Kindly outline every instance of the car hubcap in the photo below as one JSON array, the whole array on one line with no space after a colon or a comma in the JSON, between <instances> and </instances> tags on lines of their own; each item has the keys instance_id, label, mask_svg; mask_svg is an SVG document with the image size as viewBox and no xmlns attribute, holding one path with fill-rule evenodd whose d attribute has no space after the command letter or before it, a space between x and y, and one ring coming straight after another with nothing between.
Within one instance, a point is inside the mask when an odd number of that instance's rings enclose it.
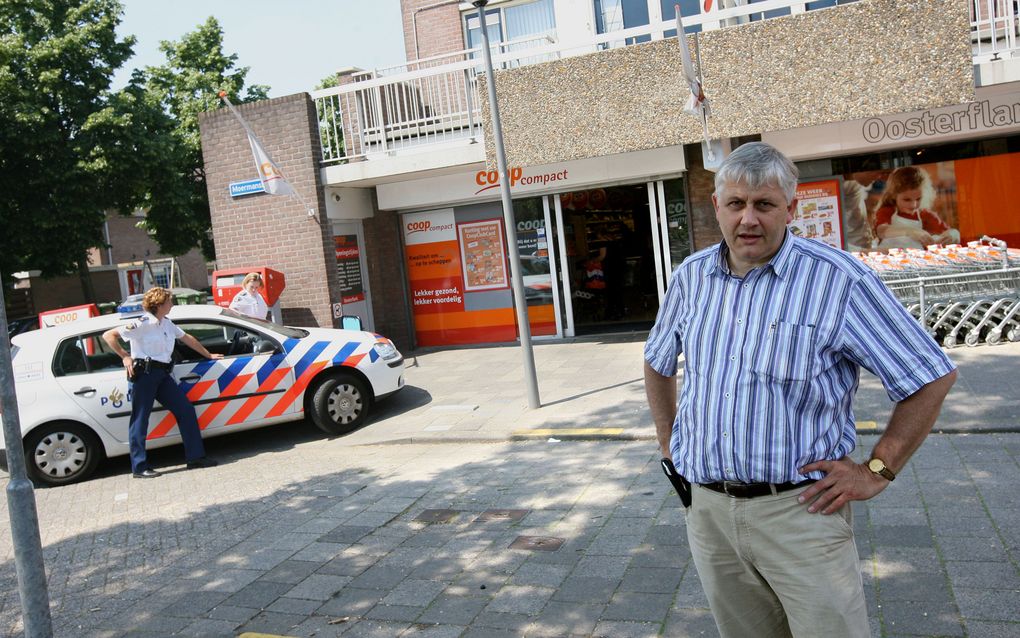
<instances>
[{"instance_id":1,"label":"car hubcap","mask_svg":"<svg viewBox=\"0 0 1020 638\"><path fill-rule=\"evenodd\" d=\"M363 402L359 391L351 384L339 384L330 395L328 403L328 412L332 420L339 424L347 424L357 419L363 408Z\"/></svg>"},{"instance_id":2,"label":"car hubcap","mask_svg":"<svg viewBox=\"0 0 1020 638\"><path fill-rule=\"evenodd\" d=\"M80 437L68 432L57 432L46 436L37 444L34 454L34 461L39 470L46 475L57 478L65 478L77 472L84 466L87 456L87 451L85 443Z\"/></svg>"}]
</instances>

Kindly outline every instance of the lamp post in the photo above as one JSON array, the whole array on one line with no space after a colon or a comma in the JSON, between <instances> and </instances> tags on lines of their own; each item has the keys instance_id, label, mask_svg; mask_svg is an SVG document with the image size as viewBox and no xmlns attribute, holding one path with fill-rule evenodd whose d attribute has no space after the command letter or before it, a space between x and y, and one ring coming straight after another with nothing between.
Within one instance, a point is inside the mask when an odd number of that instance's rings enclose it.
<instances>
[{"instance_id":1,"label":"lamp post","mask_svg":"<svg viewBox=\"0 0 1020 638\"><path fill-rule=\"evenodd\" d=\"M36 505L32 483L27 478L25 453L23 448L10 345L7 335L8 326L3 291L0 284L0 347L0 411L2 415L6 457L10 478L6 490L19 594L22 606L25 638L52 638L52 623Z\"/></svg>"},{"instance_id":2,"label":"lamp post","mask_svg":"<svg viewBox=\"0 0 1020 638\"><path fill-rule=\"evenodd\" d=\"M500 176L500 188L510 263L512 288L523 357L526 371L529 407L533 409L541 408L526 300L521 272L515 220L511 195L499 110L495 88L495 83L485 11L488 0L473 0L472 5L478 9L481 26L483 56L485 65L487 90L492 121L494 145L498 171Z\"/></svg>"}]
</instances>

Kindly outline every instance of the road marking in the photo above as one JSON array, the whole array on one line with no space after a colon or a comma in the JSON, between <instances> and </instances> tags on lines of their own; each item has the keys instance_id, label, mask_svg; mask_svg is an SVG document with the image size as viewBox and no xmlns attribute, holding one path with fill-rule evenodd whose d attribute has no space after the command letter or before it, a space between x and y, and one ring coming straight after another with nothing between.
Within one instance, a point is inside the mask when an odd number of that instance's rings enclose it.
<instances>
[{"instance_id":1,"label":"road marking","mask_svg":"<svg viewBox=\"0 0 1020 638\"><path fill-rule=\"evenodd\" d=\"M559 438L582 437L609 436L618 436L624 432L624 428L577 428L575 429L542 429L518 430L511 433L512 438L543 438L552 436Z\"/></svg>"},{"instance_id":2,"label":"road marking","mask_svg":"<svg viewBox=\"0 0 1020 638\"><path fill-rule=\"evenodd\" d=\"M856 430L877 430L878 426L877 421L856 421Z\"/></svg>"}]
</instances>

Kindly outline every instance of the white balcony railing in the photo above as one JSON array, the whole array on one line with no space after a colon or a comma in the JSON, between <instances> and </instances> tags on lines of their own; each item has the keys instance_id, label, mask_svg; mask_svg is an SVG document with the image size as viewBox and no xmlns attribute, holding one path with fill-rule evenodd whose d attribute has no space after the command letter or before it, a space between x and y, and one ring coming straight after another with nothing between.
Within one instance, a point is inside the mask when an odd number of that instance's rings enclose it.
<instances>
[{"instance_id":1,"label":"white balcony railing","mask_svg":"<svg viewBox=\"0 0 1020 638\"><path fill-rule=\"evenodd\" d=\"M479 48L417 60L389 68L346 75L343 85L311 92L317 110L323 164L335 164L409 152L430 151L441 145L476 143L481 135L478 76L483 67ZM495 68L511 68L676 35L674 20L601 34L582 44L561 44L546 36L503 43L493 47L493 61ZM971 33L975 63L1020 56L1019 0L971 0ZM850 1L761 0L683 18L687 32L716 29L846 3Z\"/></svg>"},{"instance_id":2,"label":"white balcony railing","mask_svg":"<svg viewBox=\"0 0 1020 638\"><path fill-rule=\"evenodd\" d=\"M971 0L971 31L975 62L993 61L1010 57L1020 57L1020 38L1020 3L1016 0Z\"/></svg>"}]
</instances>

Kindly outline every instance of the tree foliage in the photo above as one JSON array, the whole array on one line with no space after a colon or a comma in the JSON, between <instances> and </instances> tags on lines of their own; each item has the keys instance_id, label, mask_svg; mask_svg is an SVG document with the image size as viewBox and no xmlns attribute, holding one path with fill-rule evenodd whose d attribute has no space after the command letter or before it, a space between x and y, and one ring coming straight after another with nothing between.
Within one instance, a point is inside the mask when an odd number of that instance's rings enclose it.
<instances>
[{"instance_id":1,"label":"tree foliage","mask_svg":"<svg viewBox=\"0 0 1020 638\"><path fill-rule=\"evenodd\" d=\"M0 273L39 269L46 277L86 270L87 250L104 245L103 224L107 210L129 213L141 206L148 211L145 224L165 254L180 255L199 245L212 258L209 214L197 114L220 107L217 93L223 89L237 103L267 98L267 86L244 86L248 69L235 67L237 56L223 53L223 31L212 17L176 42L161 42L167 63L135 72L124 90L110 91L112 74L132 56L133 37L117 39L116 32L123 9L118 0L1 0L0 5L0 196Z\"/></svg>"},{"instance_id":2,"label":"tree foliage","mask_svg":"<svg viewBox=\"0 0 1020 638\"><path fill-rule=\"evenodd\" d=\"M139 138L129 96L116 96L109 91L112 73L132 55L133 38L117 39L115 31L122 8L116 0L6 0L0 3L0 196L0 271L6 274L23 269L37 269L47 276L68 273L83 264L89 248L103 245L102 227L107 209L130 210L140 196L130 183L140 170L135 146Z\"/></svg>"},{"instance_id":3,"label":"tree foliage","mask_svg":"<svg viewBox=\"0 0 1020 638\"><path fill-rule=\"evenodd\" d=\"M233 102L246 102L268 98L268 87L261 85L244 86L249 67L235 67L238 55L223 52L223 31L215 18L212 17L176 42L163 40L159 47L166 57L166 63L136 73L128 90L140 90L136 99L162 112L169 120L168 127L152 140L152 152L161 160L148 175L149 187L143 204L147 210L146 225L165 254L180 255L199 245L210 260L213 254L208 198L205 181L198 120L199 113L221 107L218 92L224 90Z\"/></svg>"},{"instance_id":4,"label":"tree foliage","mask_svg":"<svg viewBox=\"0 0 1020 638\"><path fill-rule=\"evenodd\" d=\"M342 122L340 115L339 101L335 98L325 100L316 100L316 110L321 144L324 157L335 158L341 158L346 155ZM335 87L340 84L338 75L334 73L322 79L314 89L318 90Z\"/></svg>"}]
</instances>

